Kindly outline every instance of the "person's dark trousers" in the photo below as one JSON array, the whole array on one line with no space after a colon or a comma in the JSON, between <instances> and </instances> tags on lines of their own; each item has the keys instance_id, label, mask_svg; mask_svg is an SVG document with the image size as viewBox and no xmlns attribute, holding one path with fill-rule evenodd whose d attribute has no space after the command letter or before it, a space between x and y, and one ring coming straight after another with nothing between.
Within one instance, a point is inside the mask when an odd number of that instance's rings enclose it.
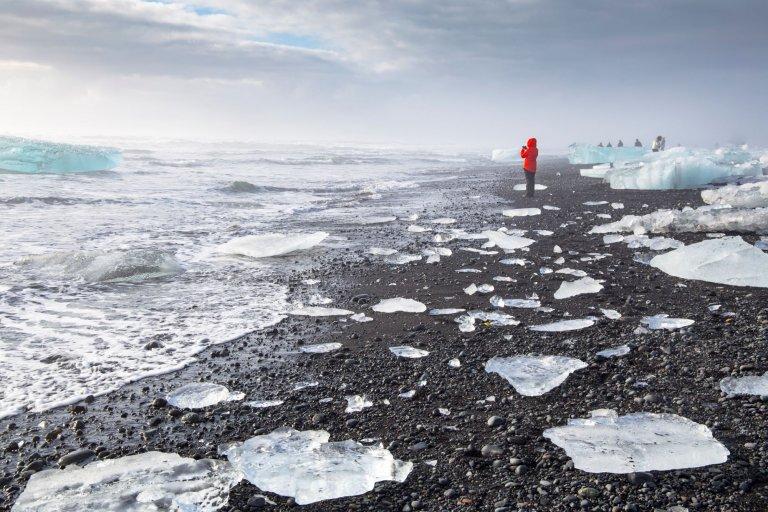
<instances>
[{"instance_id":1,"label":"person's dark trousers","mask_svg":"<svg viewBox=\"0 0 768 512\"><path fill-rule=\"evenodd\" d=\"M535 181L535 173L533 172L524 171L526 182L526 197L534 197Z\"/></svg>"}]
</instances>

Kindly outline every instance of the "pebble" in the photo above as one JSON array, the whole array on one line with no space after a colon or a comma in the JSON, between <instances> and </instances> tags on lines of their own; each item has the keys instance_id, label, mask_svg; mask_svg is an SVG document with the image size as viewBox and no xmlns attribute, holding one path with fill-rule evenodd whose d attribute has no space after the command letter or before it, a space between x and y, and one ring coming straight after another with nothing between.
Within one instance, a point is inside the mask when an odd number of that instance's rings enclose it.
<instances>
[{"instance_id":1,"label":"pebble","mask_svg":"<svg viewBox=\"0 0 768 512\"><path fill-rule=\"evenodd\" d=\"M502 426L505 422L504 418L503 418L499 416L492 416L488 418L487 422L486 422L489 427L497 427Z\"/></svg>"}]
</instances>

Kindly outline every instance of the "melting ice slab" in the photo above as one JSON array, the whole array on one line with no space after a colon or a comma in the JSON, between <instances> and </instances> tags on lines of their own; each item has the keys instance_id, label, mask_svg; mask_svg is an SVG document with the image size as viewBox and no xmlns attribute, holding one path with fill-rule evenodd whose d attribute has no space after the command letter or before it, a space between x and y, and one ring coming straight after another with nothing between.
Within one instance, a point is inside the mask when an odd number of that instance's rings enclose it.
<instances>
[{"instance_id":1,"label":"melting ice slab","mask_svg":"<svg viewBox=\"0 0 768 512\"><path fill-rule=\"evenodd\" d=\"M507 217L520 217L540 215L542 211L538 208L520 208L518 209L511 209L505 210L501 213Z\"/></svg>"},{"instance_id":2,"label":"melting ice slab","mask_svg":"<svg viewBox=\"0 0 768 512\"><path fill-rule=\"evenodd\" d=\"M12 509L13 512L71 511L86 512L134 512L165 511L208 512L218 510L227 504L229 491L241 478L228 462L207 459L197 460L181 457L176 453L148 452L116 459L94 462L83 467L72 465L63 470L54 469L38 472L31 476L24 492L20 495Z\"/></svg>"},{"instance_id":3,"label":"melting ice slab","mask_svg":"<svg viewBox=\"0 0 768 512\"><path fill-rule=\"evenodd\" d=\"M337 342L329 342L331 343L310 344L299 347L300 352L315 354L320 353L325 353L340 349L342 346L342 344Z\"/></svg>"},{"instance_id":4,"label":"melting ice slab","mask_svg":"<svg viewBox=\"0 0 768 512\"><path fill-rule=\"evenodd\" d=\"M190 383L174 390L166 397L169 404L178 408L197 409L207 407L225 401L236 401L244 399L244 394L240 392L231 392L224 386L212 383Z\"/></svg>"},{"instance_id":5,"label":"melting ice slab","mask_svg":"<svg viewBox=\"0 0 768 512\"><path fill-rule=\"evenodd\" d=\"M567 426L550 428L544 431L543 435L565 451L572 458L576 468L591 473L626 473L691 468L723 463L727 460L729 453L726 447L712 437L712 433L707 427L675 414L635 413L620 417L614 410L601 409L592 411L590 419L569 419Z\"/></svg>"},{"instance_id":6,"label":"melting ice slab","mask_svg":"<svg viewBox=\"0 0 768 512\"><path fill-rule=\"evenodd\" d=\"M578 359L562 356L528 356L500 357L496 356L489 360L485 366L486 372L498 374L507 380L515 389L519 393L524 396L540 396L555 388L566 380L569 375L575 371L587 367L586 363Z\"/></svg>"},{"instance_id":7,"label":"melting ice slab","mask_svg":"<svg viewBox=\"0 0 768 512\"><path fill-rule=\"evenodd\" d=\"M482 232L481 235L488 238L488 242L482 246L485 248L497 247L503 250L514 250L529 246L535 242L535 240L520 236L507 234L500 231L488 230Z\"/></svg>"},{"instance_id":8,"label":"melting ice slab","mask_svg":"<svg viewBox=\"0 0 768 512\"><path fill-rule=\"evenodd\" d=\"M402 346L393 346L388 348L394 355L398 357L414 359L428 356L429 352L425 350L419 349L409 346L404 345Z\"/></svg>"},{"instance_id":9,"label":"melting ice slab","mask_svg":"<svg viewBox=\"0 0 768 512\"><path fill-rule=\"evenodd\" d=\"M529 330L543 332L562 332L583 329L594 325L594 320L588 319L571 319L567 320L563 320L547 324L533 325L529 327Z\"/></svg>"},{"instance_id":10,"label":"melting ice slab","mask_svg":"<svg viewBox=\"0 0 768 512\"><path fill-rule=\"evenodd\" d=\"M717 239L710 239L674 250L655 257L650 261L650 265L676 277L737 286L768 287L768 254L746 242L740 237L725 237Z\"/></svg>"},{"instance_id":11,"label":"melting ice slab","mask_svg":"<svg viewBox=\"0 0 768 512\"><path fill-rule=\"evenodd\" d=\"M662 329L667 330L673 330L687 327L695 323L694 320L682 318L671 318L666 314L659 314L649 317L643 317L640 322L645 325L649 329L654 330L658 330Z\"/></svg>"},{"instance_id":12,"label":"melting ice slab","mask_svg":"<svg viewBox=\"0 0 768 512\"><path fill-rule=\"evenodd\" d=\"M559 288L554 294L554 299L563 299L583 294L587 294L596 293L602 290L603 288L599 281L589 277L583 277L583 278L570 282L563 282Z\"/></svg>"},{"instance_id":13,"label":"melting ice slab","mask_svg":"<svg viewBox=\"0 0 768 512\"><path fill-rule=\"evenodd\" d=\"M112 169L121 163L122 159L121 151L113 148L64 144L13 137L0 137L0 170L21 173L64 173L100 171Z\"/></svg>"},{"instance_id":14,"label":"melting ice slab","mask_svg":"<svg viewBox=\"0 0 768 512\"><path fill-rule=\"evenodd\" d=\"M643 216L627 215L618 221L593 227L590 233L604 233L633 232L639 234L648 232L653 233L688 232L722 232L727 231L753 233L768 233L768 208L743 209L726 207L719 205L713 206L704 206L694 209L687 207L681 210L660 210Z\"/></svg>"},{"instance_id":15,"label":"melting ice slab","mask_svg":"<svg viewBox=\"0 0 768 512\"><path fill-rule=\"evenodd\" d=\"M324 231L307 234L274 234L252 235L236 238L219 246L216 252L223 254L256 258L262 258L280 256L310 249L324 240L330 235Z\"/></svg>"},{"instance_id":16,"label":"melting ice slab","mask_svg":"<svg viewBox=\"0 0 768 512\"><path fill-rule=\"evenodd\" d=\"M372 490L377 482L390 480L400 482L405 481L413 466L411 462L396 461L389 451L380 447L365 446L352 440L329 443L329 433L325 431L298 431L288 428L280 428L269 434L254 437L244 442L231 445L221 450L227 457L234 467L241 471L246 479L264 491L294 498L297 504L303 505L329 499L360 495Z\"/></svg>"},{"instance_id":17,"label":"melting ice slab","mask_svg":"<svg viewBox=\"0 0 768 512\"><path fill-rule=\"evenodd\" d=\"M720 381L720 389L729 396L744 395L768 396L768 372L760 376L726 377Z\"/></svg>"},{"instance_id":18,"label":"melting ice slab","mask_svg":"<svg viewBox=\"0 0 768 512\"><path fill-rule=\"evenodd\" d=\"M397 297L397 298L386 299L382 300L377 304L372 307L373 311L384 313L407 312L408 313L420 313L426 311L426 306L422 303L416 300Z\"/></svg>"}]
</instances>

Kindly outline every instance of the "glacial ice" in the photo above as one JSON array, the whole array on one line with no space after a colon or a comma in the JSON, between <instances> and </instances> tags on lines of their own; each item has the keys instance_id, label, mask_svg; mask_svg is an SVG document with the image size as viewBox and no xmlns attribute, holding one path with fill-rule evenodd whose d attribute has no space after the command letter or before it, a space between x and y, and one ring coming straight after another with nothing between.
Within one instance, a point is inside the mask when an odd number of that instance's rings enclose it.
<instances>
[{"instance_id":1,"label":"glacial ice","mask_svg":"<svg viewBox=\"0 0 768 512\"><path fill-rule=\"evenodd\" d=\"M503 357L496 356L486 362L485 371L489 373L497 373L508 381L518 393L524 396L539 396L544 394L563 383L572 372L587 367L587 363L577 359L564 356L525 356Z\"/></svg>"},{"instance_id":2,"label":"glacial ice","mask_svg":"<svg viewBox=\"0 0 768 512\"><path fill-rule=\"evenodd\" d=\"M488 242L482 246L485 248L497 247L506 251L510 251L526 247L534 243L536 240L520 236L506 234L500 231L486 230L481 233L483 236L488 238Z\"/></svg>"},{"instance_id":3,"label":"glacial ice","mask_svg":"<svg viewBox=\"0 0 768 512\"><path fill-rule=\"evenodd\" d=\"M591 473L626 473L670 470L699 467L726 462L729 454L728 449L715 439L708 427L674 414L636 413L620 416L613 410L602 409L592 411L590 419L569 419L566 426L549 428L542 434L565 451L572 458L576 468Z\"/></svg>"},{"instance_id":4,"label":"glacial ice","mask_svg":"<svg viewBox=\"0 0 768 512\"><path fill-rule=\"evenodd\" d=\"M736 208L749 208L768 207L768 180L754 183L748 183L740 185L729 185L714 189L701 191L701 196L704 202L708 204L727 205Z\"/></svg>"},{"instance_id":5,"label":"glacial ice","mask_svg":"<svg viewBox=\"0 0 768 512\"><path fill-rule=\"evenodd\" d=\"M597 178L601 179L605 178L612 168L610 164L597 164L590 168L586 168L580 169L580 174L582 177L593 178Z\"/></svg>"},{"instance_id":6,"label":"glacial ice","mask_svg":"<svg viewBox=\"0 0 768 512\"><path fill-rule=\"evenodd\" d=\"M313 354L323 353L327 353L341 348L343 344L336 342L328 342L330 343L311 344L300 346L299 349L301 352Z\"/></svg>"},{"instance_id":7,"label":"glacial ice","mask_svg":"<svg viewBox=\"0 0 768 512\"><path fill-rule=\"evenodd\" d=\"M718 205L704 206L694 209L687 207L680 210L660 210L643 216L627 215L618 221L593 227L589 233L603 233L632 232L637 234L650 233L695 232L723 232L768 233L768 208L742 209L725 207Z\"/></svg>"},{"instance_id":8,"label":"glacial ice","mask_svg":"<svg viewBox=\"0 0 768 512\"><path fill-rule=\"evenodd\" d=\"M219 246L216 251L221 254L250 257L251 258L265 258L285 255L313 248L327 238L329 234L325 232L317 232L308 234L292 234L288 235L279 233L258 235L249 235L233 239Z\"/></svg>"},{"instance_id":9,"label":"glacial ice","mask_svg":"<svg viewBox=\"0 0 768 512\"><path fill-rule=\"evenodd\" d=\"M606 358L619 357L628 354L630 351L630 347L627 345L619 345L621 346L614 347L597 352L595 356Z\"/></svg>"},{"instance_id":10,"label":"glacial ice","mask_svg":"<svg viewBox=\"0 0 768 512\"><path fill-rule=\"evenodd\" d=\"M720 382L720 387L721 391L729 396L745 395L768 396L768 371L761 376L753 375L738 377L729 377L723 378Z\"/></svg>"},{"instance_id":11,"label":"glacial ice","mask_svg":"<svg viewBox=\"0 0 768 512\"><path fill-rule=\"evenodd\" d=\"M502 211L502 215L508 217L520 217L540 215L542 210L538 208L519 208L517 209L510 209Z\"/></svg>"},{"instance_id":12,"label":"glacial ice","mask_svg":"<svg viewBox=\"0 0 768 512\"><path fill-rule=\"evenodd\" d=\"M251 407L258 408L266 408L275 407L283 404L285 402L282 400L277 399L273 400L261 400L245 402L244 401L244 405Z\"/></svg>"},{"instance_id":13,"label":"glacial ice","mask_svg":"<svg viewBox=\"0 0 768 512\"><path fill-rule=\"evenodd\" d=\"M491 251L480 249L469 247L462 247L459 249L468 252L472 252L477 254L486 255L494 255L498 254L498 251Z\"/></svg>"},{"instance_id":14,"label":"glacial ice","mask_svg":"<svg viewBox=\"0 0 768 512\"><path fill-rule=\"evenodd\" d=\"M390 264L398 265L405 264L421 260L423 256L416 254L398 253L387 257L386 256L385 263Z\"/></svg>"},{"instance_id":15,"label":"glacial ice","mask_svg":"<svg viewBox=\"0 0 768 512\"><path fill-rule=\"evenodd\" d=\"M583 205L588 206L599 206L603 205L608 204L608 201L600 200L596 200L598 201L587 201L582 203Z\"/></svg>"},{"instance_id":16,"label":"glacial ice","mask_svg":"<svg viewBox=\"0 0 768 512\"><path fill-rule=\"evenodd\" d=\"M444 218L437 218L430 221L434 224L445 225L454 224L457 220L453 218L442 217Z\"/></svg>"},{"instance_id":17,"label":"glacial ice","mask_svg":"<svg viewBox=\"0 0 768 512\"><path fill-rule=\"evenodd\" d=\"M529 261L521 258L508 258L506 259L500 260L499 264L500 263L506 265L515 265L524 266L529 263L531 263Z\"/></svg>"},{"instance_id":18,"label":"glacial ice","mask_svg":"<svg viewBox=\"0 0 768 512\"><path fill-rule=\"evenodd\" d=\"M494 291L493 285L487 284L476 285L473 283L464 288L464 292L468 295L473 295L476 293L486 294Z\"/></svg>"},{"instance_id":19,"label":"glacial ice","mask_svg":"<svg viewBox=\"0 0 768 512\"><path fill-rule=\"evenodd\" d=\"M605 309L601 308L600 310L606 318L613 320L616 320L621 318L622 317L621 313L615 310L611 309Z\"/></svg>"},{"instance_id":20,"label":"glacial ice","mask_svg":"<svg viewBox=\"0 0 768 512\"><path fill-rule=\"evenodd\" d=\"M431 309L429 312L430 315L435 316L447 315L451 315L464 312L466 309L458 308L445 308L441 309Z\"/></svg>"},{"instance_id":21,"label":"glacial ice","mask_svg":"<svg viewBox=\"0 0 768 512\"><path fill-rule=\"evenodd\" d=\"M361 323L369 322L373 320L373 318L366 315L366 314L362 313L358 313L353 315L352 316L351 314L350 319L355 321Z\"/></svg>"},{"instance_id":22,"label":"glacial ice","mask_svg":"<svg viewBox=\"0 0 768 512\"><path fill-rule=\"evenodd\" d=\"M410 232L415 233L419 233L429 231L429 229L424 227L412 224L408 226L407 231Z\"/></svg>"},{"instance_id":23,"label":"glacial ice","mask_svg":"<svg viewBox=\"0 0 768 512\"><path fill-rule=\"evenodd\" d=\"M735 286L759 287L764 288L768 287L768 254L746 242L740 237L724 237L717 239L709 239L656 256L650 261L650 265L676 277Z\"/></svg>"},{"instance_id":24,"label":"glacial ice","mask_svg":"<svg viewBox=\"0 0 768 512\"><path fill-rule=\"evenodd\" d=\"M404 345L402 346L395 346L389 347L390 352L399 357L413 359L425 357L429 355L429 352L425 350L419 349L409 346Z\"/></svg>"},{"instance_id":25,"label":"glacial ice","mask_svg":"<svg viewBox=\"0 0 768 512\"><path fill-rule=\"evenodd\" d=\"M353 315L353 311L337 308L331 308L315 306L300 306L289 311L289 314L296 316L325 317L323 316L344 316Z\"/></svg>"},{"instance_id":26,"label":"glacial ice","mask_svg":"<svg viewBox=\"0 0 768 512\"><path fill-rule=\"evenodd\" d=\"M185 458L173 453L152 452L93 462L83 467L72 465L63 470L49 469L33 474L11 510L15 512L70 511L85 512L146 512L155 511L212 512L225 506L228 502L230 488L242 479L227 461Z\"/></svg>"},{"instance_id":27,"label":"glacial ice","mask_svg":"<svg viewBox=\"0 0 768 512\"><path fill-rule=\"evenodd\" d=\"M612 163L620 161L634 161L639 159L648 152L646 148L630 146L620 147L601 147L588 144L574 143L569 146L569 162L572 164L593 164Z\"/></svg>"},{"instance_id":28,"label":"glacial ice","mask_svg":"<svg viewBox=\"0 0 768 512\"><path fill-rule=\"evenodd\" d=\"M568 282L566 281L562 282L559 288L553 295L555 299L564 299L583 294L587 294L596 293L603 289L601 282L590 277L584 277L574 281Z\"/></svg>"},{"instance_id":29,"label":"glacial ice","mask_svg":"<svg viewBox=\"0 0 768 512\"><path fill-rule=\"evenodd\" d=\"M120 151L114 148L66 144L12 137L0 137L0 171L20 173L64 173L87 172L110 170L122 162L122 155Z\"/></svg>"},{"instance_id":30,"label":"glacial ice","mask_svg":"<svg viewBox=\"0 0 768 512\"><path fill-rule=\"evenodd\" d=\"M547 324L533 325L529 327L529 330L541 332L563 332L583 329L594 325L594 320L588 319L571 319L558 321Z\"/></svg>"},{"instance_id":31,"label":"glacial ice","mask_svg":"<svg viewBox=\"0 0 768 512\"><path fill-rule=\"evenodd\" d=\"M570 268L566 267L567 268L561 268L554 272L568 275L572 275L575 277L584 277L588 274L584 271Z\"/></svg>"},{"instance_id":32,"label":"glacial ice","mask_svg":"<svg viewBox=\"0 0 768 512\"><path fill-rule=\"evenodd\" d=\"M422 303L416 300L397 297L398 298L383 299L377 305L372 306L372 310L381 313L394 313L398 312L415 313L420 313L426 311L426 306Z\"/></svg>"},{"instance_id":33,"label":"glacial ice","mask_svg":"<svg viewBox=\"0 0 768 512\"><path fill-rule=\"evenodd\" d=\"M642 318L641 323L651 330L673 330L687 327L695 323L694 320L682 318L671 318L666 314L658 314L656 315Z\"/></svg>"},{"instance_id":34,"label":"glacial ice","mask_svg":"<svg viewBox=\"0 0 768 512\"><path fill-rule=\"evenodd\" d=\"M352 440L329 442L330 434L325 431L299 431L283 427L268 434L254 437L242 442L220 448L234 467L241 471L246 479L263 491L294 498L297 504L304 505L324 500L363 494L373 489L376 482L389 480L404 482L414 464L394 459L390 452L379 446L365 446Z\"/></svg>"},{"instance_id":35,"label":"glacial ice","mask_svg":"<svg viewBox=\"0 0 768 512\"><path fill-rule=\"evenodd\" d=\"M366 408L372 407L373 403L366 396L356 395L351 395L344 398L347 400L347 406L345 410L348 413L359 412Z\"/></svg>"},{"instance_id":36,"label":"glacial ice","mask_svg":"<svg viewBox=\"0 0 768 512\"><path fill-rule=\"evenodd\" d=\"M653 251L662 251L684 247L685 244L675 239L664 237L659 237L651 238L646 235L629 235L623 238L623 240L629 249L647 248Z\"/></svg>"},{"instance_id":37,"label":"glacial ice","mask_svg":"<svg viewBox=\"0 0 768 512\"><path fill-rule=\"evenodd\" d=\"M476 330L475 323L479 321L490 326L511 326L518 325L520 322L510 315L497 312L486 312L476 310L467 313L456 318L455 321L459 326L460 332L472 332Z\"/></svg>"},{"instance_id":38,"label":"glacial ice","mask_svg":"<svg viewBox=\"0 0 768 512\"><path fill-rule=\"evenodd\" d=\"M514 185L513 190L518 191L525 191L526 189L526 184L520 184ZM548 187L545 185L539 184L535 184L534 189L537 190L546 190Z\"/></svg>"},{"instance_id":39,"label":"glacial ice","mask_svg":"<svg viewBox=\"0 0 768 512\"><path fill-rule=\"evenodd\" d=\"M386 256L390 256L397 253L398 251L397 249L387 248L375 247L371 247L368 252L368 254L375 255Z\"/></svg>"},{"instance_id":40,"label":"glacial ice","mask_svg":"<svg viewBox=\"0 0 768 512\"><path fill-rule=\"evenodd\" d=\"M492 306L500 308L506 307L517 308L536 308L542 305L540 301L532 298L528 299L505 299L499 296L495 295L490 298L490 302Z\"/></svg>"},{"instance_id":41,"label":"glacial ice","mask_svg":"<svg viewBox=\"0 0 768 512\"><path fill-rule=\"evenodd\" d=\"M169 394L166 398L169 404L175 407L190 409L198 409L207 407L225 401L238 401L244 398L244 393L238 392L231 392L224 386L212 383L202 383L192 383L181 386Z\"/></svg>"},{"instance_id":42,"label":"glacial ice","mask_svg":"<svg viewBox=\"0 0 768 512\"><path fill-rule=\"evenodd\" d=\"M454 358L448 361L448 366L452 368L457 368L461 367L461 363L459 359L458 358Z\"/></svg>"}]
</instances>

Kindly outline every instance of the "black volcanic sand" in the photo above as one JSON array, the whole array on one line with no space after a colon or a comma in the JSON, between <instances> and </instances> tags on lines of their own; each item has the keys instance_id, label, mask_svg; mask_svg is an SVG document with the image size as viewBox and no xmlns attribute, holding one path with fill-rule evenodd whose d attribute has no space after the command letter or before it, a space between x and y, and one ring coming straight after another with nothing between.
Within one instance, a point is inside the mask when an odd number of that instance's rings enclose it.
<instances>
[{"instance_id":1,"label":"black volcanic sand","mask_svg":"<svg viewBox=\"0 0 768 512\"><path fill-rule=\"evenodd\" d=\"M436 211L426 204L418 224L428 226L428 219L448 215L469 232L502 226L555 231L553 236L529 235L538 241L529 250L514 253L533 262L525 267L500 265L503 255L480 255L459 250L462 246L479 247L483 241L454 241L444 244L455 252L433 266L420 262L393 267L363 253L369 245L393 246L414 253L432 245L430 233L406 233L407 221L371 226L348 226L335 232L364 242L356 248L319 251L305 257L319 263L315 270L295 270L287 278L294 301L317 291L334 299L334 306L365 312L374 318L372 322L290 317L277 326L207 350L197 363L172 374L145 379L113 393L69 407L0 420L0 483L6 511L34 471L55 466L61 456L85 447L104 459L156 449L196 457L216 457L217 445L269 432L279 426L330 431L332 440L378 438L400 459L415 461L414 470L403 484L384 482L365 495L306 505L303 510L497 510L668 510L767 511L766 403L756 397L724 398L717 385L722 377L761 374L767 370L768 316L768 291L679 280L633 260L635 253L624 244L602 245L602 235L587 235L591 226L609 221L595 216L647 213L659 208L702 204L697 191L612 191L598 180L580 178L575 168L559 160L544 163L537 179L550 187L529 201L511 187L520 181L520 170L481 168L440 186L449 207ZM622 414L642 411L675 413L708 426L731 453L727 463L703 468L629 475L591 474L574 469L565 452L542 437L543 430L599 408L611 408ZM479 327L473 333L460 333L453 318L420 314L378 314L369 309L380 299L400 296L420 300L430 308L490 309L489 295L466 296L462 289L472 283L491 283L502 297L523 298L535 292L554 313L505 308L522 322L518 327ZM573 356L590 364L542 397L522 397L500 376L483 371L488 358L530 353ZM269 409L253 409L240 402L222 403L190 414L157 401L182 383L212 381L246 393L246 400L281 398L285 404ZM565 265L606 281L602 292L557 301L551 297L567 275L537 273L541 266L557 268L553 246L562 246ZM601 319L594 327L565 333L535 333L524 326L589 315L601 316L598 308L617 309L624 316L618 320ZM265 505L253 496L262 492L245 481L233 488L227 510L296 509L292 500L266 493L278 505ZM695 319L695 325L683 330L633 334L643 316L659 314ZM540 207L546 203L562 209L531 217L503 218L502 208ZM340 341L345 348L328 354L296 354L298 344ZM423 359L396 359L387 347L408 344L431 352ZM345 413L345 395L366 394L376 405L357 413ZM599 360L595 352L622 344L633 347L626 357ZM624 210L581 204L598 200L624 202ZM319 380L318 386L291 392L296 381ZM687 243L706 238L696 233L670 235ZM598 261L580 261L589 253L611 253ZM300 284L308 276L323 280L317 287ZM516 278L516 283L493 282L499 274ZM398 398L399 392L419 389L412 399ZM481 268L483 274L454 272L465 267ZM458 369L447 366L452 357L462 360ZM716 314L707 310L710 304L723 305ZM440 415L438 408L450 409L450 416ZM435 468L420 462L437 460Z\"/></svg>"}]
</instances>

